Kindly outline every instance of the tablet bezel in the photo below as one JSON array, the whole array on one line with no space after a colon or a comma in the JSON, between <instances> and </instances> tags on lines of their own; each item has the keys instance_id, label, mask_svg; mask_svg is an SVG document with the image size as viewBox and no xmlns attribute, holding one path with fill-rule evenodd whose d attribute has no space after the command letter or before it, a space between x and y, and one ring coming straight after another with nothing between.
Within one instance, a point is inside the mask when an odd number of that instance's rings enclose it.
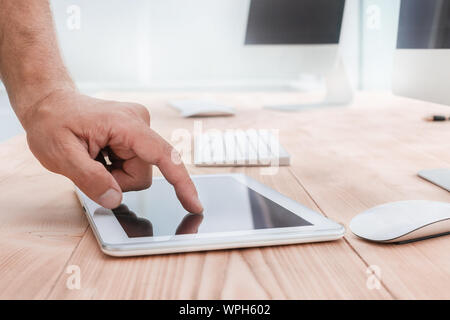
<instances>
[{"instance_id":1,"label":"tablet bezel","mask_svg":"<svg viewBox=\"0 0 450 320\"><path fill-rule=\"evenodd\" d=\"M129 238L112 211L101 207L76 188L76 192L96 237L103 251L108 254L119 256L193 251L281 244L332 240L342 237L346 229L341 225L329 219L243 174L214 174L212 175L193 175L191 179L204 178L231 177L250 188L304 219L313 225L308 226L277 228L211 233ZM157 177L153 180L160 180L165 178Z\"/></svg>"}]
</instances>

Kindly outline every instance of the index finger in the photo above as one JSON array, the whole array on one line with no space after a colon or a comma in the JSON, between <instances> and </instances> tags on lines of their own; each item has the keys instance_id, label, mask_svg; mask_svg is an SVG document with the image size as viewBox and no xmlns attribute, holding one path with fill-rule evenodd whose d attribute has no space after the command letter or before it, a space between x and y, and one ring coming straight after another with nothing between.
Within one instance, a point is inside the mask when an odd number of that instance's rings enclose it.
<instances>
[{"instance_id":1,"label":"index finger","mask_svg":"<svg viewBox=\"0 0 450 320\"><path fill-rule=\"evenodd\" d=\"M147 162L156 165L167 180L174 188L178 199L186 210L193 213L202 213L203 207L199 200L197 191L182 161L173 161L173 156L178 154L172 146L154 131L147 127L136 130L132 143L132 148L138 157Z\"/></svg>"}]
</instances>

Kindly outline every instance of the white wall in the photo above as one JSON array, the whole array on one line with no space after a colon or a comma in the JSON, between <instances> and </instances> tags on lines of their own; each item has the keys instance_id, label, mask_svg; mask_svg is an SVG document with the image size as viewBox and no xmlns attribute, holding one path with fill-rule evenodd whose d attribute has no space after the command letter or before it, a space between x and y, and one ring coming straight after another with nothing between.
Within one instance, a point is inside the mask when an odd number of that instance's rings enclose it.
<instances>
[{"instance_id":1,"label":"white wall","mask_svg":"<svg viewBox=\"0 0 450 320\"><path fill-rule=\"evenodd\" d=\"M263 78L269 76L275 79L282 74L303 70L313 73L315 64L311 62L311 55L320 61L329 53L314 48L306 50L299 48L294 60L286 53L280 54L280 49L266 49L264 53L252 51L257 49L243 47L249 0L135 0L131 1L119 0L51 0L61 45L67 65L77 82L88 83L139 85L170 85L171 83L237 81L247 78ZM359 73L359 0L347 0L346 17L343 26L341 51L353 83L357 86ZM67 26L68 19L73 19L73 12L67 13L68 8L74 4L80 8L81 20L80 29L70 30ZM278 64L268 63L276 56L280 57Z\"/></svg>"},{"instance_id":2,"label":"white wall","mask_svg":"<svg viewBox=\"0 0 450 320\"><path fill-rule=\"evenodd\" d=\"M53 0L51 2L61 48L67 64L74 78L80 82L134 82L138 81L139 62L138 55L140 13L139 8L145 4L146 0L133 0L130 6L131 1L117 0ZM67 25L73 15L66 12L72 4L80 7L80 29L69 29Z\"/></svg>"},{"instance_id":3,"label":"white wall","mask_svg":"<svg viewBox=\"0 0 450 320\"><path fill-rule=\"evenodd\" d=\"M360 0L346 0L346 5L342 27L340 43L340 53L343 58L344 63L351 82L354 88L358 88L360 83L360 44L361 32L360 25L361 21L360 16Z\"/></svg>"},{"instance_id":4,"label":"white wall","mask_svg":"<svg viewBox=\"0 0 450 320\"><path fill-rule=\"evenodd\" d=\"M391 90L393 60L393 56L396 46L398 23L400 4L400 0L363 0L362 11L362 15L363 21L362 26L361 53L361 70L360 84L362 89L371 90Z\"/></svg>"}]
</instances>

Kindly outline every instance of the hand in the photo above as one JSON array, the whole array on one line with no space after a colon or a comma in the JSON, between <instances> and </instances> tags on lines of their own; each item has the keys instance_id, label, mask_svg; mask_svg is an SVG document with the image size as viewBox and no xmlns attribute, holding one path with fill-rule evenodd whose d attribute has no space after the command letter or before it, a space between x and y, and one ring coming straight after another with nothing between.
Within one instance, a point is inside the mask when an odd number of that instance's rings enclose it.
<instances>
[{"instance_id":1,"label":"hand","mask_svg":"<svg viewBox=\"0 0 450 320\"><path fill-rule=\"evenodd\" d=\"M27 133L27 141L32 152L45 168L53 172L61 174L69 178L89 197L104 207L111 209L120 205L122 198L122 191L138 190L147 188L151 185L152 177L151 165L156 165L165 177L174 187L178 198L185 209L190 212L200 213L203 209L194 186L179 156L165 140L150 128L150 116L148 111L143 105L101 100L82 95L72 90L59 90L52 93L27 110L22 122ZM101 150L106 147L114 154L109 158L113 163L111 173L99 162L94 160Z\"/></svg>"}]
</instances>

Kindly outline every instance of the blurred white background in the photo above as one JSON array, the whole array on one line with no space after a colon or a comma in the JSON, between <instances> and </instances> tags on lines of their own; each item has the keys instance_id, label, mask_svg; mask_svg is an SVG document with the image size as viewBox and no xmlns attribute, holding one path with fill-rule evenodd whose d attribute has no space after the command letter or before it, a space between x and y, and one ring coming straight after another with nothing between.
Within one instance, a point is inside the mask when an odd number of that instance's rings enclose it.
<instances>
[{"instance_id":1,"label":"blurred white background","mask_svg":"<svg viewBox=\"0 0 450 320\"><path fill-rule=\"evenodd\" d=\"M272 65L265 62L272 57L269 49L262 55L255 56L253 48L244 45L245 33L250 0L136 0L129 2L122 0L53 0L52 5L59 37L65 59L74 78L82 85L108 85L114 87L154 87L219 86L233 83L242 85L253 84L256 78L266 85L277 84L280 65ZM343 26L341 51L355 87L358 81L358 53L360 0L348 0ZM74 3L79 8L80 20L80 29L68 28L67 21L73 12L69 10ZM304 72L315 72L309 68L310 62L305 59ZM298 60L303 59L300 47Z\"/></svg>"},{"instance_id":2,"label":"blurred white background","mask_svg":"<svg viewBox=\"0 0 450 320\"><path fill-rule=\"evenodd\" d=\"M245 30L250 0L132 0L51 0L58 36L65 61L74 79L82 90L88 92L108 89L139 90L165 88L210 87L217 88L224 85L247 86L250 80L260 79L263 86L277 85L277 68L266 66L264 76L270 75L269 79L258 73L267 55L255 60L253 55L247 55L249 48L244 46ZM400 0L348 0L343 22L340 49L347 71L354 88L361 90L390 90L393 52L395 47ZM0 141L21 132L21 128L10 109L4 94L0 99ZM314 72L305 59L305 72ZM298 59L302 59L301 51Z\"/></svg>"}]
</instances>

